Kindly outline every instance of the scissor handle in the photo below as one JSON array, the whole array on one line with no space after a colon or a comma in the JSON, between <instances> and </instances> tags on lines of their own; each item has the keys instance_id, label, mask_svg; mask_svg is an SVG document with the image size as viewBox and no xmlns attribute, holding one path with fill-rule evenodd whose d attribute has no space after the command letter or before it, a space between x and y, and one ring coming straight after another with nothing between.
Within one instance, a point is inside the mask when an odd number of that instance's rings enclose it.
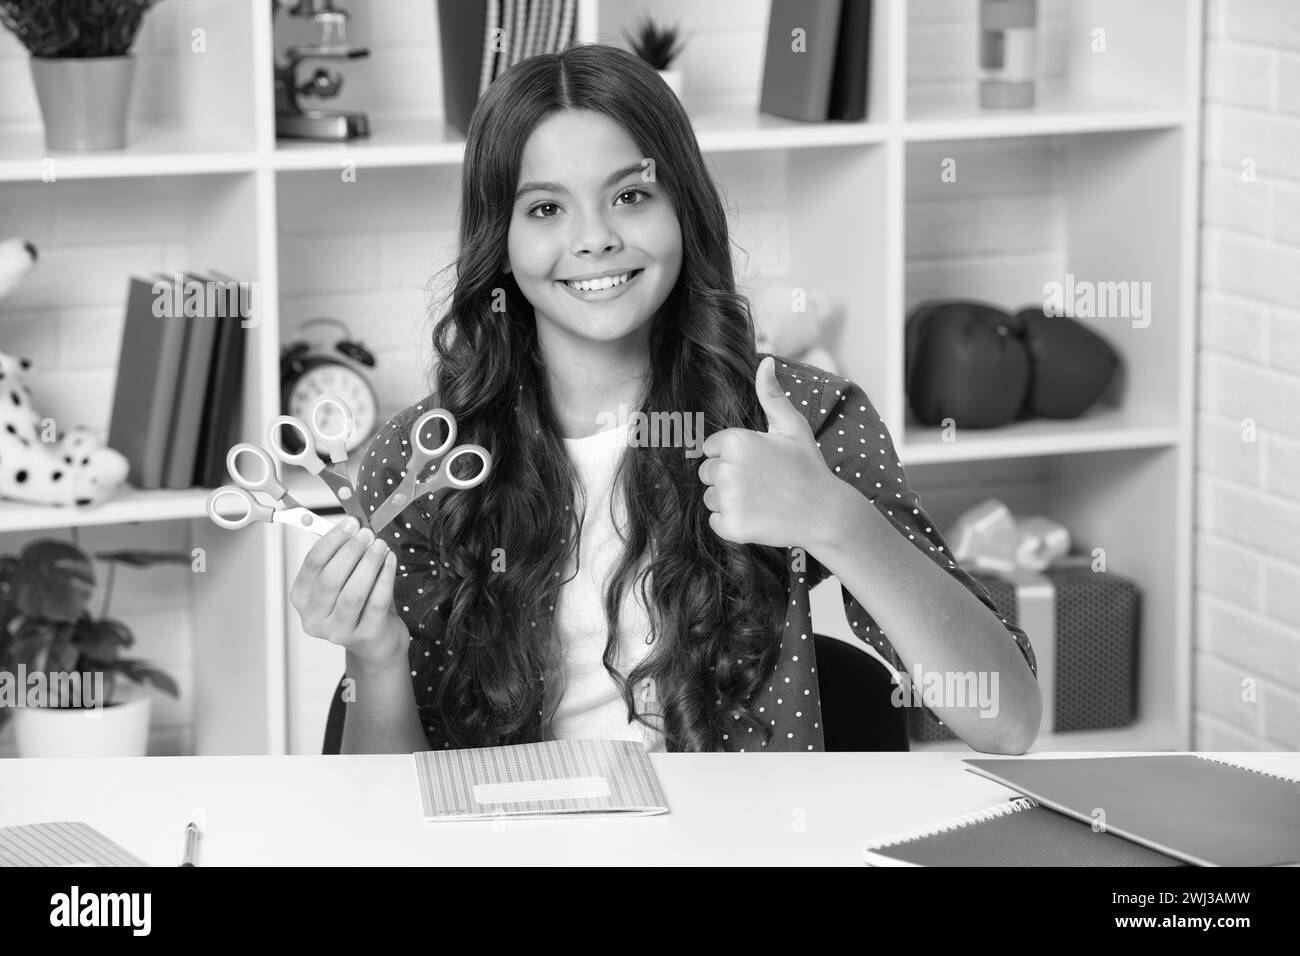
<instances>
[{"instance_id":1,"label":"scissor handle","mask_svg":"<svg viewBox=\"0 0 1300 956\"><path fill-rule=\"evenodd\" d=\"M491 454L480 445L468 444L456 447L441 463L436 473L417 487L417 495L422 496L430 492L448 487L462 490L474 487L480 484L488 477L492 464ZM464 455L474 455L480 459L481 466L478 472L469 478L460 478L454 475L451 468L452 462Z\"/></svg>"},{"instance_id":2,"label":"scissor handle","mask_svg":"<svg viewBox=\"0 0 1300 956\"><path fill-rule=\"evenodd\" d=\"M435 408L423 414L413 422L410 435L411 454L408 464L408 473L413 480L418 479L420 473L428 463L441 457L454 445L457 435L457 423L451 412L441 408ZM448 431L447 437L438 445L433 448L426 447L421 437L425 426L435 420L441 420L446 424Z\"/></svg>"},{"instance_id":3,"label":"scissor handle","mask_svg":"<svg viewBox=\"0 0 1300 956\"><path fill-rule=\"evenodd\" d=\"M224 485L213 490L209 495L207 501L207 511L211 520L219 526L228 530L237 530L247 527L256 521L272 521L275 512L273 508L263 505L254 498L250 492L241 487L230 485ZM239 499L242 504L244 513L241 517L233 519L221 515L216 503L223 497L233 497Z\"/></svg>"},{"instance_id":4,"label":"scissor handle","mask_svg":"<svg viewBox=\"0 0 1300 956\"><path fill-rule=\"evenodd\" d=\"M339 397L330 393L321 393L314 402L308 415L307 424L318 444L329 456L332 462L336 463L346 460L346 443L351 436L355 426L355 418L349 406ZM321 407L332 406L338 409L340 414L341 431L334 434L326 434L317 419Z\"/></svg>"},{"instance_id":5,"label":"scissor handle","mask_svg":"<svg viewBox=\"0 0 1300 956\"><path fill-rule=\"evenodd\" d=\"M304 468L314 475L320 472L325 467L316 450L316 442L313 432L304 422L294 416L282 415L272 420L269 426L267 436L268 444L274 454L284 462ZM280 427L287 427L297 432L303 444L303 450L295 454L286 450L280 440Z\"/></svg>"},{"instance_id":6,"label":"scissor handle","mask_svg":"<svg viewBox=\"0 0 1300 956\"><path fill-rule=\"evenodd\" d=\"M226 459L227 469L232 479L240 486L250 491L263 491L279 502L287 493L287 488L279 481L273 458L262 448L249 442L241 442L231 447ZM252 456L260 464L260 471L251 477L239 465L240 455Z\"/></svg>"}]
</instances>

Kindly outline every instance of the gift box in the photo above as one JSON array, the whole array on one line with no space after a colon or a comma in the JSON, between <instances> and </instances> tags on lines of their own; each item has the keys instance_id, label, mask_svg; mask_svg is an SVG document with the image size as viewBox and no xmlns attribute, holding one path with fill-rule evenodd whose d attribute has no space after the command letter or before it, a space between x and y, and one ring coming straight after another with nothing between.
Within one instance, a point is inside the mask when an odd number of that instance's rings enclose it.
<instances>
[{"instance_id":1,"label":"gift box","mask_svg":"<svg viewBox=\"0 0 1300 956\"><path fill-rule=\"evenodd\" d=\"M1043 630L1023 624L1016 583L991 574L970 571L1010 623L1024 627L1038 659L1038 678L1044 701L1044 718L1040 733L1123 727L1133 722L1137 712L1137 672L1140 605L1140 593L1133 581L1111 572L1094 572L1088 567L1063 567L1045 570L1041 575L1050 583L1055 639L1055 656L1045 653ZM956 737L922 708L909 708L909 734L915 741L952 740ZM1042 602L1041 595L1028 600Z\"/></svg>"},{"instance_id":2,"label":"gift box","mask_svg":"<svg viewBox=\"0 0 1300 956\"><path fill-rule=\"evenodd\" d=\"M1043 704L1041 734L1128 726L1136 717L1141 592L1132 580L1111 571L1096 570L1090 554L1069 554L1069 535L1061 525L1041 517L1017 523L995 498L964 514L946 536L954 558L982 585L1007 621L1024 629L1034 649ZM921 707L908 708L909 734L916 741L953 740L956 736Z\"/></svg>"}]
</instances>

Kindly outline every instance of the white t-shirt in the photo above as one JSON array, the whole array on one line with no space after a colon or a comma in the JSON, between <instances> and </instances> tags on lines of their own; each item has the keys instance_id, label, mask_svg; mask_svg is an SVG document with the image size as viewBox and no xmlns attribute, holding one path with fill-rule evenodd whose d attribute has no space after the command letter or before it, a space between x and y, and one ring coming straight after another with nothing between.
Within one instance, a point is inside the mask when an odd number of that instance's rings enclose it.
<instances>
[{"instance_id":1,"label":"white t-shirt","mask_svg":"<svg viewBox=\"0 0 1300 956\"><path fill-rule=\"evenodd\" d=\"M586 508L580 541L578 573L560 587L555 612L556 631L563 663L560 687L548 687L548 707L559 694L549 733L553 739L580 738L626 739L642 741L651 752L665 749L660 723L653 719L658 713L654 681L648 678L632 690L638 713L652 715L654 730L637 721L628 722L625 701L602 661L606 640L606 624L603 602L607 581L626 546L610 518L610 501L614 475L626 444L627 422L582 438L564 440L568 452L582 478L586 495ZM619 625L619 648L615 666L624 677L649 653L650 622L634 581L624 596ZM617 495L617 526L626 532L627 523L625 495ZM563 577L573 575L572 558Z\"/></svg>"}]
</instances>

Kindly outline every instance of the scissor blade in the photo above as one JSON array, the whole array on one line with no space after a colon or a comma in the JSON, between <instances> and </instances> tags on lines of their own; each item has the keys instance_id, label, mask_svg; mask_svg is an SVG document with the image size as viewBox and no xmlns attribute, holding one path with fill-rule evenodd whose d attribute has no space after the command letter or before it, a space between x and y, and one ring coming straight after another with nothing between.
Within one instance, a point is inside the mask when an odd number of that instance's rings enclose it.
<instances>
[{"instance_id":1,"label":"scissor blade","mask_svg":"<svg viewBox=\"0 0 1300 956\"><path fill-rule=\"evenodd\" d=\"M393 492L372 514L370 520L370 526L376 533L384 528L390 523L407 507L421 496L408 471L407 475Z\"/></svg>"},{"instance_id":2,"label":"scissor blade","mask_svg":"<svg viewBox=\"0 0 1300 956\"><path fill-rule=\"evenodd\" d=\"M308 531L317 536L324 536L335 527L335 522L330 519L316 514L305 508L290 508L276 511L273 517L273 522Z\"/></svg>"},{"instance_id":3,"label":"scissor blade","mask_svg":"<svg viewBox=\"0 0 1300 956\"><path fill-rule=\"evenodd\" d=\"M353 487L349 481L327 468L320 473L321 478L329 487L347 515L357 519L361 528L370 528L371 526L365 510L358 498Z\"/></svg>"}]
</instances>

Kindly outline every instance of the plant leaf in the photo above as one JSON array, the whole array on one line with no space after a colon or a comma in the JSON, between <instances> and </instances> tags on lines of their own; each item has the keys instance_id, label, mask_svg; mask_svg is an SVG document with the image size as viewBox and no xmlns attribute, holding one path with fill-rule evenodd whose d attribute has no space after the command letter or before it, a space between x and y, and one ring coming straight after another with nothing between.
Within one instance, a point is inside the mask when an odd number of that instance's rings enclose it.
<instances>
[{"instance_id":1,"label":"plant leaf","mask_svg":"<svg viewBox=\"0 0 1300 956\"><path fill-rule=\"evenodd\" d=\"M21 553L18 566L10 571L10 585L14 603L20 612L28 617L68 623L74 623L85 610L94 590L95 580L93 564L79 548L61 541L42 539L28 544Z\"/></svg>"},{"instance_id":2,"label":"plant leaf","mask_svg":"<svg viewBox=\"0 0 1300 956\"><path fill-rule=\"evenodd\" d=\"M79 670L80 652L74 641L76 626L59 625L54 628L53 637L50 641L44 669L49 673L56 672L68 672Z\"/></svg>"},{"instance_id":3,"label":"plant leaf","mask_svg":"<svg viewBox=\"0 0 1300 956\"><path fill-rule=\"evenodd\" d=\"M12 555L0 556L0 596L6 594L8 590L10 580L14 570L18 567L19 563L18 559Z\"/></svg>"},{"instance_id":4,"label":"plant leaf","mask_svg":"<svg viewBox=\"0 0 1300 956\"><path fill-rule=\"evenodd\" d=\"M128 54L139 31L144 15L158 0L3 0L0 4L0 23L12 32L34 57L92 57Z\"/></svg>"},{"instance_id":5,"label":"plant leaf","mask_svg":"<svg viewBox=\"0 0 1300 956\"><path fill-rule=\"evenodd\" d=\"M13 637L10 659L10 666L16 671L21 664L29 673L45 669L51 647L58 636L56 624L46 621L23 619Z\"/></svg>"},{"instance_id":6,"label":"plant leaf","mask_svg":"<svg viewBox=\"0 0 1300 956\"><path fill-rule=\"evenodd\" d=\"M134 642L134 637L128 628L119 621L112 619L96 620L85 614L77 623L73 639L78 650L87 663L97 666L105 666L117 660L121 649L131 646Z\"/></svg>"},{"instance_id":7,"label":"plant leaf","mask_svg":"<svg viewBox=\"0 0 1300 956\"><path fill-rule=\"evenodd\" d=\"M179 698L179 687L176 681L168 674L158 669L146 661L121 659L112 664L112 669L121 673L129 678L138 682L151 684L159 690L175 698Z\"/></svg>"}]
</instances>

